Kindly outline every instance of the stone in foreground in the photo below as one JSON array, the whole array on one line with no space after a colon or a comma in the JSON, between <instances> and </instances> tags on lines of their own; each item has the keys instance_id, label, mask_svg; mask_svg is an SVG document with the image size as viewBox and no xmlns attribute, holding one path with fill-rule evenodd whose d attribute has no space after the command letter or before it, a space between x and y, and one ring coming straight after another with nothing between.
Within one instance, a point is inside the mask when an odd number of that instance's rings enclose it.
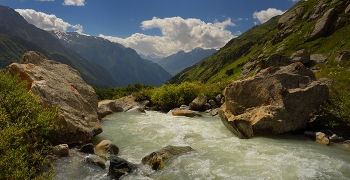
<instances>
[{"instance_id":1,"label":"stone in foreground","mask_svg":"<svg viewBox=\"0 0 350 180\"><path fill-rule=\"evenodd\" d=\"M225 104L219 109L219 114L224 125L240 138L250 138L263 135L280 134L300 130L306 127L308 116L313 110L321 105L328 95L328 87L320 82L315 80L314 74L308 69L300 63L295 63L284 67L273 67L265 69L259 74L254 77L243 80L236 81L225 88L224 93L226 100Z\"/></svg>"},{"instance_id":2,"label":"stone in foreground","mask_svg":"<svg viewBox=\"0 0 350 180\"><path fill-rule=\"evenodd\" d=\"M18 75L22 80L26 80L28 82L27 89L40 97L41 100L44 105L51 105L59 108L58 112L59 117L56 121L56 123L60 128L57 139L57 143L61 143L70 144L90 141L94 136L102 132L102 129L99 122L97 114L97 109L98 101L97 96L93 88L85 83L78 72L78 71L66 65L48 59L40 53L32 51L23 54L20 64L16 63L9 65L8 69L11 74Z\"/></svg>"}]
</instances>

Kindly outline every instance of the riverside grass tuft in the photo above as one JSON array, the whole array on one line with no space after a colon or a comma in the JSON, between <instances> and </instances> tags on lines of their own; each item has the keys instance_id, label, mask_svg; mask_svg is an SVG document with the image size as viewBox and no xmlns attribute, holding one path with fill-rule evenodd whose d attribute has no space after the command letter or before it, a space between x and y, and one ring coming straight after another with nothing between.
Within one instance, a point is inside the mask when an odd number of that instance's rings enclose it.
<instances>
[{"instance_id":1,"label":"riverside grass tuft","mask_svg":"<svg viewBox=\"0 0 350 180\"><path fill-rule=\"evenodd\" d=\"M44 107L37 96L34 95L26 90L26 82L22 81L22 83L18 77L13 77L13 76L0 70L0 138L0 179L49 179L53 177L50 170L41 173L41 169L49 165L49 161L45 156L50 153L52 145L50 140L53 140L57 127L54 122L57 116L57 108L51 107L50 106Z\"/></svg>"}]
</instances>

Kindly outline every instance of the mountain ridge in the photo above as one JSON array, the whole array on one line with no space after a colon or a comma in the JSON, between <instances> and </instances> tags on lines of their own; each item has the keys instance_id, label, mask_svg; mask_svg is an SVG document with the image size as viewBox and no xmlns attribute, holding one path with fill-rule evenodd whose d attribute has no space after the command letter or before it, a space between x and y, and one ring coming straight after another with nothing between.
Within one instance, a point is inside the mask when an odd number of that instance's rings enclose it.
<instances>
[{"instance_id":1,"label":"mountain ridge","mask_svg":"<svg viewBox=\"0 0 350 180\"><path fill-rule=\"evenodd\" d=\"M168 80L171 76L170 74L157 64L149 60L142 59L138 53L133 49L124 47L123 45L104 39L100 37L90 36L85 35L74 32L68 32L50 31L51 34L60 40L61 43L65 45L65 46L74 50L80 54L85 58L104 67L111 73L114 78L121 86L125 86L129 84L134 84L139 83L159 86Z\"/></svg>"},{"instance_id":2,"label":"mountain ridge","mask_svg":"<svg viewBox=\"0 0 350 180\"><path fill-rule=\"evenodd\" d=\"M170 73L170 74L175 75L182 71L184 69L198 62L206 57L211 55L217 51L214 49L203 49L199 47L196 48L188 52L181 50L176 53L164 58L161 60L157 62L157 63Z\"/></svg>"},{"instance_id":3,"label":"mountain ridge","mask_svg":"<svg viewBox=\"0 0 350 180\"><path fill-rule=\"evenodd\" d=\"M109 73L103 67L89 61L80 56L79 54L72 50L67 48L62 44L55 38L50 34L44 30L38 28L33 25L28 23L21 15L10 7L2 6L0 4L0 23L7 31L11 32L12 35L20 37L35 44L39 46L50 54L48 58L52 57L56 61L67 64L71 66L79 71L83 78L88 84L105 88L109 87L113 87L117 85L117 84ZM16 62L19 59L11 59L10 61ZM32 48L27 50L33 50Z\"/></svg>"}]
</instances>

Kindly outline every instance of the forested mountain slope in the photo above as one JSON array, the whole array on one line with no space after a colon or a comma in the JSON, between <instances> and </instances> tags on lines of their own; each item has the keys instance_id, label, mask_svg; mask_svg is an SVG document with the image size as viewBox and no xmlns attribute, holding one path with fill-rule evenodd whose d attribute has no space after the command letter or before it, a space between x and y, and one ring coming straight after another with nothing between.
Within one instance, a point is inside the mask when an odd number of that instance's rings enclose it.
<instances>
[{"instance_id":1,"label":"forested mountain slope","mask_svg":"<svg viewBox=\"0 0 350 180\"><path fill-rule=\"evenodd\" d=\"M172 76L159 65L148 60L142 59L138 53L134 49L126 48L122 45L117 43L111 42L105 39L99 37L89 36L84 35L74 32L65 32L51 31L50 33L58 39L63 44L67 47L72 49L76 51L80 54L85 58L94 62L104 67L111 73L113 77L120 85L124 86L131 84L139 83L159 86L168 80Z\"/></svg>"},{"instance_id":2,"label":"forested mountain slope","mask_svg":"<svg viewBox=\"0 0 350 180\"><path fill-rule=\"evenodd\" d=\"M12 37L17 36L30 42L36 44L49 53L48 58L51 58L59 62L64 63L78 70L81 74L83 78L88 84L101 87L113 87L117 85L115 81L107 70L101 66L85 59L73 50L67 48L49 33L30 24L18 13L14 10L8 7L0 6L0 25L13 35ZM23 54L15 54L22 52L15 50L15 51L7 52L5 53L12 53L17 55L12 55L13 58L21 56ZM8 59L3 61L9 62L10 61L15 62L20 59ZM37 48L26 48L29 50L41 50ZM17 41L19 47L23 41L21 42Z\"/></svg>"}]
</instances>

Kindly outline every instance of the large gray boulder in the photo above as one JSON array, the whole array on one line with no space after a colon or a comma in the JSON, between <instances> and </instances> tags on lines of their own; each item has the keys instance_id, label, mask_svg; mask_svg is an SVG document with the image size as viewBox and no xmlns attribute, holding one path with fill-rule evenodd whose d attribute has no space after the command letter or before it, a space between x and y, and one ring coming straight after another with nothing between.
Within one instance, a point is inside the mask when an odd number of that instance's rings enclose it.
<instances>
[{"instance_id":1,"label":"large gray boulder","mask_svg":"<svg viewBox=\"0 0 350 180\"><path fill-rule=\"evenodd\" d=\"M88 142L96 135L102 132L102 130L97 115L97 109L98 101L97 96L93 88L85 83L78 72L78 71L66 65L48 59L40 53L32 51L23 54L20 64L16 63L9 65L8 69L11 74L20 76L22 80L26 80L28 83L27 89L39 96L44 105L50 105L60 108L58 109L59 117L56 121L56 124L61 128L58 132L57 143L63 143L67 144L84 142Z\"/></svg>"},{"instance_id":2,"label":"large gray boulder","mask_svg":"<svg viewBox=\"0 0 350 180\"><path fill-rule=\"evenodd\" d=\"M275 134L279 134L299 130L305 128L307 123L308 115L326 99L328 95L328 86L316 80L311 70L307 69L302 63L298 62L284 67L278 67L265 69L254 77L243 80L235 81L224 89L224 94L226 101L219 111L220 117L225 126L240 138L251 138L254 136Z\"/></svg>"},{"instance_id":3,"label":"large gray boulder","mask_svg":"<svg viewBox=\"0 0 350 180\"><path fill-rule=\"evenodd\" d=\"M206 109L206 104L208 100L206 96L199 96L195 98L189 105L190 110L199 111L207 110Z\"/></svg>"},{"instance_id":4,"label":"large gray boulder","mask_svg":"<svg viewBox=\"0 0 350 180\"><path fill-rule=\"evenodd\" d=\"M313 32L311 33L309 38L307 39L309 40L313 40L318 38L326 34L327 30L328 30L328 26L331 21L333 16L335 13L335 12L334 8L331 8L316 22Z\"/></svg>"},{"instance_id":5,"label":"large gray boulder","mask_svg":"<svg viewBox=\"0 0 350 180\"><path fill-rule=\"evenodd\" d=\"M298 17L300 15L304 8L303 6L299 6L295 8L293 8L284 13L280 18L278 22L278 27L280 30L285 29L291 28L290 27L294 24Z\"/></svg>"}]
</instances>

